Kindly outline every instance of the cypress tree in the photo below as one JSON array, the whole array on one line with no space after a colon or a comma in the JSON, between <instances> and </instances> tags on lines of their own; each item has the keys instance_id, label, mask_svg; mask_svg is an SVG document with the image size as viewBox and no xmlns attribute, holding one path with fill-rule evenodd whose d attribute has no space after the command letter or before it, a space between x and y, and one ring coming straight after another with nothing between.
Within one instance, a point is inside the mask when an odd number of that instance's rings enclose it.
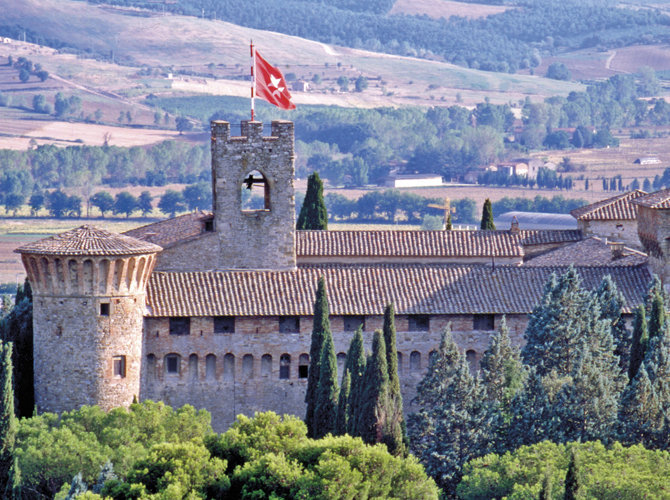
<instances>
[{"instance_id":1,"label":"cypress tree","mask_svg":"<svg viewBox=\"0 0 670 500\"><path fill-rule=\"evenodd\" d=\"M338 400L336 428L335 435L343 435L347 433L349 412L349 405L351 382L351 375L346 368L340 389Z\"/></svg>"},{"instance_id":2,"label":"cypress tree","mask_svg":"<svg viewBox=\"0 0 670 500\"><path fill-rule=\"evenodd\" d=\"M395 317L394 306L392 302L386 306L384 313L383 332L385 346L389 385L388 404L388 416L385 433L386 437L384 441L390 453L396 455L400 455L405 453L404 444L406 437L404 434L404 426L403 403L398 372L398 361L396 339Z\"/></svg>"},{"instance_id":3,"label":"cypress tree","mask_svg":"<svg viewBox=\"0 0 670 500\"><path fill-rule=\"evenodd\" d=\"M452 219L451 212L448 212L446 221L445 222L445 230L452 230Z\"/></svg>"},{"instance_id":4,"label":"cypress tree","mask_svg":"<svg viewBox=\"0 0 670 500\"><path fill-rule=\"evenodd\" d=\"M629 380L631 384L637 374L645 355L648 342L648 333L645 309L643 305L639 305L636 309L633 325L632 342L631 346L628 373Z\"/></svg>"},{"instance_id":5,"label":"cypress tree","mask_svg":"<svg viewBox=\"0 0 670 500\"><path fill-rule=\"evenodd\" d=\"M347 433L353 436L357 436L358 428L357 424L360 413L360 408L366 368L366 359L364 349L362 331L362 326L358 327L351 341L348 351L345 371L350 375L350 382L349 399L347 407Z\"/></svg>"},{"instance_id":6,"label":"cypress tree","mask_svg":"<svg viewBox=\"0 0 670 500\"><path fill-rule=\"evenodd\" d=\"M642 365L634 378L626 388L622 396L619 414L619 440L626 445L641 444L648 448L652 448L663 424L659 403L644 365Z\"/></svg>"},{"instance_id":7,"label":"cypress tree","mask_svg":"<svg viewBox=\"0 0 670 500\"><path fill-rule=\"evenodd\" d=\"M318 173L314 171L308 178L307 188L305 198L299 214L296 226L297 230L327 230L327 211L323 196L323 185Z\"/></svg>"},{"instance_id":8,"label":"cypress tree","mask_svg":"<svg viewBox=\"0 0 670 500\"><path fill-rule=\"evenodd\" d=\"M619 366L622 372L627 370L629 365L631 338L630 333L626 327L625 322L622 316L622 310L625 300L623 296L616 286L610 275L606 275L596 293L599 302L601 314L601 319L606 319L610 321L610 327L615 346L615 355L619 357Z\"/></svg>"},{"instance_id":9,"label":"cypress tree","mask_svg":"<svg viewBox=\"0 0 670 500\"><path fill-rule=\"evenodd\" d=\"M490 199L487 198L484 203L483 208L482 217L480 227L481 230L494 230L496 229L493 218L492 209L492 205Z\"/></svg>"},{"instance_id":10,"label":"cypress tree","mask_svg":"<svg viewBox=\"0 0 670 500\"><path fill-rule=\"evenodd\" d=\"M665 310L663 296L661 292L655 292L651 298L651 302L649 306L649 311L648 332L650 340L655 337L660 335L665 326L666 319L665 316Z\"/></svg>"},{"instance_id":11,"label":"cypress tree","mask_svg":"<svg viewBox=\"0 0 670 500\"><path fill-rule=\"evenodd\" d=\"M659 437L660 441L655 445L660 448L665 449L670 448L670 331L664 327L660 334L656 337L650 340L649 348L644 363L654 393L657 399L660 412L659 422L663 422L663 427L659 432Z\"/></svg>"},{"instance_id":12,"label":"cypress tree","mask_svg":"<svg viewBox=\"0 0 670 500\"><path fill-rule=\"evenodd\" d=\"M316 398L320 377L320 366L323 341L326 333L330 334L329 309L324 277L320 277L318 281L316 296L314 307L313 327L311 339L310 354L310 364L308 372L308 379L305 400L307 406L305 422L308 427L308 437L314 437L314 413L316 402Z\"/></svg>"},{"instance_id":13,"label":"cypress tree","mask_svg":"<svg viewBox=\"0 0 670 500\"><path fill-rule=\"evenodd\" d=\"M10 471L14 463L14 447L16 439L17 425L14 409L13 368L12 355L13 348L12 343L4 342L0 340L0 361L2 364L0 367L0 396L0 492L8 493L11 490L12 486L9 482Z\"/></svg>"},{"instance_id":14,"label":"cypress tree","mask_svg":"<svg viewBox=\"0 0 670 500\"><path fill-rule=\"evenodd\" d=\"M371 444L383 442L385 437L385 429L388 417L388 407L389 383L385 344L382 331L376 330L373 337L372 352L367 362L364 381L364 386L361 394L359 414L357 421L357 435L361 437L365 443Z\"/></svg>"},{"instance_id":15,"label":"cypress tree","mask_svg":"<svg viewBox=\"0 0 670 500\"><path fill-rule=\"evenodd\" d=\"M570 456L570 460L567 473L566 475L565 486L564 500L577 500L579 497L580 484L579 479L579 466L575 451L571 448Z\"/></svg>"},{"instance_id":16,"label":"cypress tree","mask_svg":"<svg viewBox=\"0 0 670 500\"><path fill-rule=\"evenodd\" d=\"M318 439L330 433L333 434L336 432L338 401L337 362L331 333L328 331L324 333L321 353L321 357L319 371L319 382L316 394L316 400L313 421L313 432L314 438Z\"/></svg>"}]
</instances>

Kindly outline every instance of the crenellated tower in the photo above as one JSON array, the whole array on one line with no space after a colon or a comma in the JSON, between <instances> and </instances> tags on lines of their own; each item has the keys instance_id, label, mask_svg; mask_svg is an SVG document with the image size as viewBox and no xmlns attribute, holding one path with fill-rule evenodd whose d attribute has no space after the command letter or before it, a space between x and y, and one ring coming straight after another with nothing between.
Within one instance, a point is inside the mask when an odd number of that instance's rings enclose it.
<instances>
[{"instance_id":1,"label":"crenellated tower","mask_svg":"<svg viewBox=\"0 0 670 500\"><path fill-rule=\"evenodd\" d=\"M129 405L139 392L146 285L161 247L147 242L88 226L82 227L26 245L16 250L20 254L33 290L35 399L38 412L60 412L74 409L84 405L97 405L106 410L118 406Z\"/></svg>"},{"instance_id":2,"label":"crenellated tower","mask_svg":"<svg viewBox=\"0 0 670 500\"><path fill-rule=\"evenodd\" d=\"M272 121L270 136L263 136L263 123L255 121L242 121L240 136L230 136L230 123L222 121L213 121L211 136L213 197L214 201L214 226L219 242L218 269L257 269L287 270L296 268L295 233L294 155L294 130L292 122Z\"/></svg>"}]
</instances>

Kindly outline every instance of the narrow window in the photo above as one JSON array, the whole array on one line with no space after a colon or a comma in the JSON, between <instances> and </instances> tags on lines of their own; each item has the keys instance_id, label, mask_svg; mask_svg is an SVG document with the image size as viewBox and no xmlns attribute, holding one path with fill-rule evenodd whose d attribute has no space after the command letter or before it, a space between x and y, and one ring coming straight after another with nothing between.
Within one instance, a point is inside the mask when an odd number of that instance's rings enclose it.
<instances>
[{"instance_id":1,"label":"narrow window","mask_svg":"<svg viewBox=\"0 0 670 500\"><path fill-rule=\"evenodd\" d=\"M219 334L234 333L235 329L235 316L218 316L213 318L214 328L214 333Z\"/></svg>"},{"instance_id":2,"label":"narrow window","mask_svg":"<svg viewBox=\"0 0 670 500\"><path fill-rule=\"evenodd\" d=\"M413 351L410 355L410 371L414 373L419 372L421 369L421 354L417 351Z\"/></svg>"},{"instance_id":3,"label":"narrow window","mask_svg":"<svg viewBox=\"0 0 670 500\"><path fill-rule=\"evenodd\" d=\"M209 219L211 220L206 220L204 223L204 231L207 232L213 232L214 230L214 223L213 219Z\"/></svg>"},{"instance_id":4,"label":"narrow window","mask_svg":"<svg viewBox=\"0 0 670 500\"><path fill-rule=\"evenodd\" d=\"M398 351L397 352L397 359L398 369L398 373L401 374L404 372L403 360L403 356L402 352Z\"/></svg>"},{"instance_id":5,"label":"narrow window","mask_svg":"<svg viewBox=\"0 0 670 500\"><path fill-rule=\"evenodd\" d=\"M198 358L197 354L191 354L189 358L189 370L190 378L193 382L198 380Z\"/></svg>"},{"instance_id":6,"label":"narrow window","mask_svg":"<svg viewBox=\"0 0 670 500\"><path fill-rule=\"evenodd\" d=\"M495 330L494 323L494 314L477 314L473 316L473 330Z\"/></svg>"},{"instance_id":7,"label":"narrow window","mask_svg":"<svg viewBox=\"0 0 670 500\"><path fill-rule=\"evenodd\" d=\"M156 356L153 354L149 354L147 357L147 380L152 381L156 378Z\"/></svg>"},{"instance_id":8,"label":"narrow window","mask_svg":"<svg viewBox=\"0 0 670 500\"><path fill-rule=\"evenodd\" d=\"M245 378L254 378L253 361L253 355L249 354L245 354L243 358L242 363L242 373Z\"/></svg>"},{"instance_id":9,"label":"narrow window","mask_svg":"<svg viewBox=\"0 0 670 500\"><path fill-rule=\"evenodd\" d=\"M261 375L264 376L270 376L272 371L272 356L269 354L264 354L261 359Z\"/></svg>"},{"instance_id":10,"label":"narrow window","mask_svg":"<svg viewBox=\"0 0 670 500\"><path fill-rule=\"evenodd\" d=\"M305 379L308 377L309 363L309 355L304 353L299 355L298 376L301 379Z\"/></svg>"},{"instance_id":11,"label":"narrow window","mask_svg":"<svg viewBox=\"0 0 670 500\"><path fill-rule=\"evenodd\" d=\"M190 317L171 317L169 320L169 335L190 335Z\"/></svg>"},{"instance_id":12,"label":"narrow window","mask_svg":"<svg viewBox=\"0 0 670 500\"><path fill-rule=\"evenodd\" d=\"M297 316L279 316L279 333L299 333L300 329L300 318Z\"/></svg>"},{"instance_id":13,"label":"narrow window","mask_svg":"<svg viewBox=\"0 0 670 500\"><path fill-rule=\"evenodd\" d=\"M206 357L206 380L214 380L216 377L216 356L213 354L208 354Z\"/></svg>"},{"instance_id":14,"label":"narrow window","mask_svg":"<svg viewBox=\"0 0 670 500\"><path fill-rule=\"evenodd\" d=\"M467 350L466 353L466 359L469 365L472 374L476 373L477 370L478 358L476 351L472 350Z\"/></svg>"},{"instance_id":15,"label":"narrow window","mask_svg":"<svg viewBox=\"0 0 670 500\"><path fill-rule=\"evenodd\" d=\"M235 356L231 353L227 353L224 357L223 374L223 379L229 381L234 380L235 376Z\"/></svg>"},{"instance_id":16,"label":"narrow window","mask_svg":"<svg viewBox=\"0 0 670 500\"><path fill-rule=\"evenodd\" d=\"M113 375L118 378L126 378L126 357L122 355L118 356L113 356Z\"/></svg>"},{"instance_id":17,"label":"narrow window","mask_svg":"<svg viewBox=\"0 0 670 500\"><path fill-rule=\"evenodd\" d=\"M345 332L353 332L357 330L360 325L364 331L365 329L365 317L361 315L349 315L347 316L343 316L343 323Z\"/></svg>"},{"instance_id":18,"label":"narrow window","mask_svg":"<svg viewBox=\"0 0 670 500\"><path fill-rule=\"evenodd\" d=\"M110 304L108 303L100 303L100 316L109 316L110 314Z\"/></svg>"},{"instance_id":19,"label":"narrow window","mask_svg":"<svg viewBox=\"0 0 670 500\"><path fill-rule=\"evenodd\" d=\"M346 353L342 352L341 352L337 354L337 360L338 376L342 376L344 372L344 368L346 363L346 357L347 359Z\"/></svg>"},{"instance_id":20,"label":"narrow window","mask_svg":"<svg viewBox=\"0 0 670 500\"><path fill-rule=\"evenodd\" d=\"M168 354L165 358L165 369L166 373L171 374L180 374L180 356L177 354Z\"/></svg>"},{"instance_id":21,"label":"narrow window","mask_svg":"<svg viewBox=\"0 0 670 500\"><path fill-rule=\"evenodd\" d=\"M428 315L408 315L408 331L429 331L430 319Z\"/></svg>"},{"instance_id":22,"label":"narrow window","mask_svg":"<svg viewBox=\"0 0 670 500\"><path fill-rule=\"evenodd\" d=\"M290 369L291 359L290 355L285 353L280 356L280 368L279 379L290 379Z\"/></svg>"}]
</instances>

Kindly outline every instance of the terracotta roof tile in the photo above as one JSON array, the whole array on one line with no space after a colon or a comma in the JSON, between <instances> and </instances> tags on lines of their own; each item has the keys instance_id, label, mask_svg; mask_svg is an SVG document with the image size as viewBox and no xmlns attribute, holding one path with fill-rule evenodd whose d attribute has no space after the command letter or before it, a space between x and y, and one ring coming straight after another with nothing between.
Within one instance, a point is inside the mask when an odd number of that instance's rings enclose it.
<instances>
[{"instance_id":1,"label":"terracotta roof tile","mask_svg":"<svg viewBox=\"0 0 670 500\"><path fill-rule=\"evenodd\" d=\"M122 234L154 243L166 248L176 243L196 237L202 234L204 229L204 222L208 220L212 220L213 216L211 212L204 211L200 211L153 223L127 231Z\"/></svg>"},{"instance_id":2,"label":"terracotta roof tile","mask_svg":"<svg viewBox=\"0 0 670 500\"><path fill-rule=\"evenodd\" d=\"M575 209L570 212L577 220L635 220L637 217L637 207L633 201L648 194L640 190L633 190L598 202Z\"/></svg>"},{"instance_id":3,"label":"terracotta roof tile","mask_svg":"<svg viewBox=\"0 0 670 500\"><path fill-rule=\"evenodd\" d=\"M84 226L16 248L15 252L20 253L73 256L124 255L132 255L158 252L162 250L160 246L128 236L114 233L88 225Z\"/></svg>"},{"instance_id":4,"label":"terracotta roof tile","mask_svg":"<svg viewBox=\"0 0 670 500\"><path fill-rule=\"evenodd\" d=\"M327 284L331 315L350 314L382 314L387 302L394 301L398 314L441 314L530 313L540 297L545 283L552 272L565 272L565 267L522 267L512 266L492 267L477 265L364 265L350 266L325 265L300 267L294 271L246 271L165 273L154 271L148 286L148 317L180 316L216 316L220 315L249 316L312 315L317 279L324 275ZM577 269L587 288L596 288L607 273L611 275L626 299L626 312L642 301L651 277L644 266L634 267L583 267Z\"/></svg>"},{"instance_id":5,"label":"terracotta roof tile","mask_svg":"<svg viewBox=\"0 0 670 500\"><path fill-rule=\"evenodd\" d=\"M565 243L579 241L583 238L581 231L577 230L520 230L519 234L521 243L524 246L540 245L544 244L561 243Z\"/></svg>"},{"instance_id":6,"label":"terracotta roof tile","mask_svg":"<svg viewBox=\"0 0 670 500\"><path fill-rule=\"evenodd\" d=\"M640 197L633 202L638 205L650 208L657 209L666 209L670 208L670 188L662 190Z\"/></svg>"},{"instance_id":7,"label":"terracotta roof tile","mask_svg":"<svg viewBox=\"0 0 670 500\"><path fill-rule=\"evenodd\" d=\"M506 257L519 257L523 255L519 237L507 231L411 231L407 230L343 231L296 231L296 252L299 257L313 257L317 256L330 257L359 257L363 256L386 257L437 257L441 256L458 257L478 257L483 256Z\"/></svg>"},{"instance_id":8,"label":"terracotta roof tile","mask_svg":"<svg viewBox=\"0 0 670 500\"><path fill-rule=\"evenodd\" d=\"M623 247L622 255L617 258L613 257L612 245L597 237L593 237L561 247L526 261L523 266L541 267L552 266L567 266L572 264L578 266L612 266L616 267L627 266L638 266L647 263L647 255L631 248Z\"/></svg>"}]
</instances>

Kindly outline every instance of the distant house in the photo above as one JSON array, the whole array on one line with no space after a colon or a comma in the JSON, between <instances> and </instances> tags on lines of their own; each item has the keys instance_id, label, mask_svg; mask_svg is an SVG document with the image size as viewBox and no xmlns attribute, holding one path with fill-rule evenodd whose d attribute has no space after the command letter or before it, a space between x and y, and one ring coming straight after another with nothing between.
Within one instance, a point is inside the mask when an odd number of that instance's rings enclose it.
<instances>
[{"instance_id":1,"label":"distant house","mask_svg":"<svg viewBox=\"0 0 670 500\"><path fill-rule=\"evenodd\" d=\"M659 164L662 162L661 161L658 157L654 156L646 156L638 158L633 162L636 164L644 165Z\"/></svg>"},{"instance_id":2,"label":"distant house","mask_svg":"<svg viewBox=\"0 0 670 500\"><path fill-rule=\"evenodd\" d=\"M302 80L298 80L294 82L293 82L290 88L294 91L306 92L309 91L309 82Z\"/></svg>"},{"instance_id":3,"label":"distant house","mask_svg":"<svg viewBox=\"0 0 670 500\"><path fill-rule=\"evenodd\" d=\"M384 184L387 187L399 188L414 187L420 187L441 186L443 183L442 177L437 174L395 174L388 176Z\"/></svg>"},{"instance_id":4,"label":"distant house","mask_svg":"<svg viewBox=\"0 0 670 500\"><path fill-rule=\"evenodd\" d=\"M7 44L12 43L12 39L7 37L2 37L1 39L2 43Z\"/></svg>"}]
</instances>

